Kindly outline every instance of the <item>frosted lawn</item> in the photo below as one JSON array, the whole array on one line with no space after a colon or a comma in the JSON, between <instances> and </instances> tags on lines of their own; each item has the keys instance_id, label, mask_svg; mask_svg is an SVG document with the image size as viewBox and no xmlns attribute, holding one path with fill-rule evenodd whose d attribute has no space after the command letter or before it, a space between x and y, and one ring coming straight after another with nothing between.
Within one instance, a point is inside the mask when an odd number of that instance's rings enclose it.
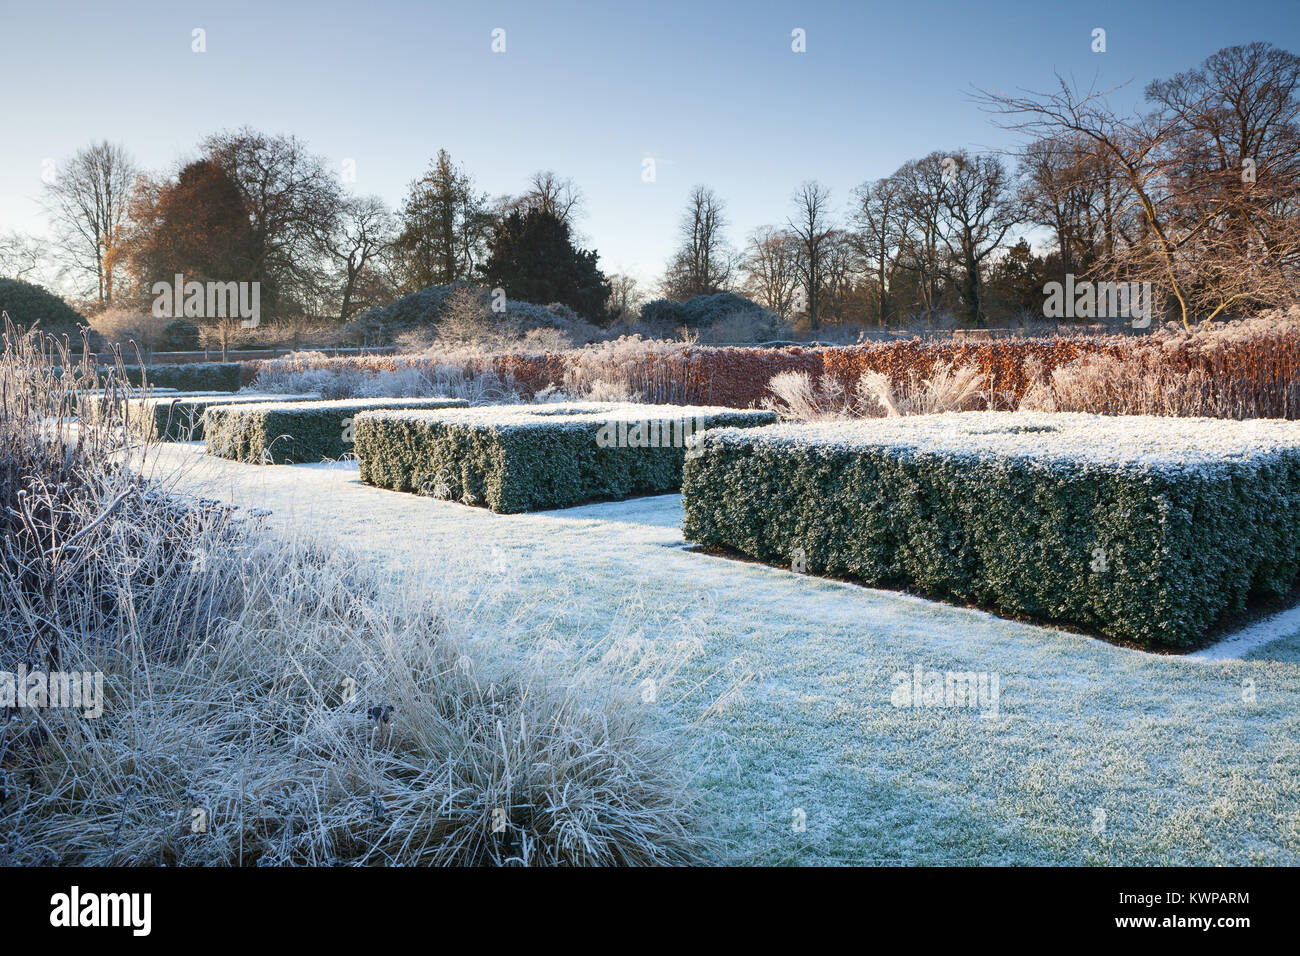
<instances>
[{"instance_id":1,"label":"frosted lawn","mask_svg":"<svg viewBox=\"0 0 1300 956\"><path fill-rule=\"evenodd\" d=\"M500 639L574 656L601 644L650 662L687 643L693 656L658 693L660 703L695 709L701 719L700 746L682 756L695 767L704 796L702 812L730 846L728 860L753 863L1232 864L1300 862L1300 793L1294 769L1300 757L1300 630L1252 653L1258 659L1205 662L1144 653L979 612L690 552L679 534L680 498L674 495L514 516L365 487L350 464L260 468L202 456L201 445L164 447L158 463L176 487L274 510L273 523L319 527L424 587L445 587L500 623ZM890 701L894 673L923 668L999 674L1000 706L996 720L953 708L895 708ZM806 830L796 831L795 810L803 810Z\"/></svg>"}]
</instances>

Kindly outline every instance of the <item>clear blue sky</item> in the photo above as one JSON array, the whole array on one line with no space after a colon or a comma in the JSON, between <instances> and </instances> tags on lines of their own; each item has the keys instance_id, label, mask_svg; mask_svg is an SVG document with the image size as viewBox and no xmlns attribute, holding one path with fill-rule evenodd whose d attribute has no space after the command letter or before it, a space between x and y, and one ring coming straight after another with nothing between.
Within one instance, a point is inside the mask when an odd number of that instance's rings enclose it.
<instances>
[{"instance_id":1,"label":"clear blue sky","mask_svg":"<svg viewBox=\"0 0 1300 956\"><path fill-rule=\"evenodd\" d=\"M581 230L600 252L602 267L651 280L662 270L687 191L697 182L713 186L727 203L737 245L752 227L784 220L794 186L811 177L826 183L842 208L853 186L934 149L1001 147L1014 142L969 100L972 87L1046 89L1057 72L1108 87L1131 81L1130 99L1149 81L1191 67L1222 46L1262 39L1300 53L1300 4L1296 0L1061 2L692 2L346 2L73 2L6 3L0 35L0 229L43 230L39 205L42 164L101 137L122 142L145 168L166 170L210 132L243 125L297 135L333 163L355 159L358 189L398 205L408 185L442 146L491 194L521 191L530 172L547 167L577 180L588 203ZM207 53L191 53L191 29L206 30ZM1107 30L1107 53L1089 50L1094 27ZM806 30L807 53L791 52L791 30ZM657 182L642 182L642 159L657 159ZM491 52L491 30L506 30L506 53Z\"/></svg>"}]
</instances>

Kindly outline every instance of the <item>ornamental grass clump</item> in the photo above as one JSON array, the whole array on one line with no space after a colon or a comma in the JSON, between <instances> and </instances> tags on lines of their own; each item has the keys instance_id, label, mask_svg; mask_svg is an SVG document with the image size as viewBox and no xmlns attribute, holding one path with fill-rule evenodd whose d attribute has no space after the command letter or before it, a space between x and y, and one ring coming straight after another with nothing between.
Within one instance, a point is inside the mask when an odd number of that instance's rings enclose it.
<instances>
[{"instance_id":1,"label":"ornamental grass clump","mask_svg":"<svg viewBox=\"0 0 1300 956\"><path fill-rule=\"evenodd\" d=\"M6 328L0 371L0 865L544 865L671 864L699 861L712 845L693 831L693 799L680 757L686 743L670 713L647 705L637 691L645 671L591 660L559 661L522 650L441 593L430 576L396 580L333 541L316 542L272 527L267 515L173 494L148 435L127 427L112 400L105 414L77 419L68 414L82 388L116 389L116 378L76 364L61 343ZM94 707L53 706L26 678L70 673L93 675Z\"/></svg>"}]
</instances>

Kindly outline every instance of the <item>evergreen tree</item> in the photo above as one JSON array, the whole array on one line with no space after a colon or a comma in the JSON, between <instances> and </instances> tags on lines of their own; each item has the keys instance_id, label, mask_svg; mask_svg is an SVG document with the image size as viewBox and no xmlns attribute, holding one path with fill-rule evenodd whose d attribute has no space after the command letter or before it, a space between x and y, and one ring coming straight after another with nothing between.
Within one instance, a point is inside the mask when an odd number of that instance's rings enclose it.
<instances>
[{"instance_id":1,"label":"evergreen tree","mask_svg":"<svg viewBox=\"0 0 1300 956\"><path fill-rule=\"evenodd\" d=\"M481 271L489 286L504 288L509 298L542 304L563 303L590 321L599 321L606 316L606 303L611 293L611 285L597 266L598 253L575 248L571 240L569 226L551 212L535 208L523 213L516 211L507 216L499 225L491 241L489 259Z\"/></svg>"},{"instance_id":2,"label":"evergreen tree","mask_svg":"<svg viewBox=\"0 0 1300 956\"><path fill-rule=\"evenodd\" d=\"M401 230L395 242L405 286L411 292L433 285L445 285L472 278L480 261L493 221L485 195L476 193L470 174L454 164L446 150L441 150L427 173L413 184L401 212Z\"/></svg>"}]
</instances>

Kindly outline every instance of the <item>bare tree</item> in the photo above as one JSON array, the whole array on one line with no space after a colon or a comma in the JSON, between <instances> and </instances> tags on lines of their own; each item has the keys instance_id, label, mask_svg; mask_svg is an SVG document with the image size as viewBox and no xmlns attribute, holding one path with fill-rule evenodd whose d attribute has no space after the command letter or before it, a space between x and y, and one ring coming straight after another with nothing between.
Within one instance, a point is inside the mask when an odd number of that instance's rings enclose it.
<instances>
[{"instance_id":1,"label":"bare tree","mask_svg":"<svg viewBox=\"0 0 1300 956\"><path fill-rule=\"evenodd\" d=\"M576 224L584 212L585 198L580 187L570 178L560 176L552 170L542 170L530 175L527 189L519 195L503 194L490 201L484 200L484 207L491 210L490 215L497 222L504 221L511 213L518 212L522 215L533 209L549 213L571 228L576 238L578 234Z\"/></svg>"},{"instance_id":2,"label":"bare tree","mask_svg":"<svg viewBox=\"0 0 1300 956\"><path fill-rule=\"evenodd\" d=\"M906 218L903 206L902 187L898 179L889 177L859 187L855 192L855 212L853 218L856 229L855 242L864 266L874 277L878 290L877 324L883 327L893 313L890 292L897 269Z\"/></svg>"},{"instance_id":3,"label":"bare tree","mask_svg":"<svg viewBox=\"0 0 1300 956\"><path fill-rule=\"evenodd\" d=\"M1075 273L1079 262L1086 261L1082 248L1089 237L1084 235L1085 212L1093 205L1087 177L1083 176L1081 167L1088 157L1088 150L1068 137L1049 137L1030 142L1021 152L1022 195L1026 216L1035 223L1052 229L1063 273Z\"/></svg>"},{"instance_id":4,"label":"bare tree","mask_svg":"<svg viewBox=\"0 0 1300 956\"><path fill-rule=\"evenodd\" d=\"M1062 274L1093 275L1112 264L1114 244L1131 231L1132 218L1124 216L1124 208L1129 198L1128 188L1113 166L1101 157L1087 138L1071 134L1062 134L1031 140L1020 152L1020 198L1026 221L1046 227L1052 232Z\"/></svg>"},{"instance_id":5,"label":"bare tree","mask_svg":"<svg viewBox=\"0 0 1300 956\"><path fill-rule=\"evenodd\" d=\"M263 312L285 312L291 301L313 288L317 278L319 236L335 228L343 198L339 184L321 159L310 153L302 142L293 136L270 136L248 128L207 137L202 146L207 158L221 166L236 187L250 228L248 280L262 283Z\"/></svg>"},{"instance_id":6,"label":"bare tree","mask_svg":"<svg viewBox=\"0 0 1300 956\"><path fill-rule=\"evenodd\" d=\"M613 322L632 317L636 312L643 297L637 288L637 279L628 275L615 273L608 277L611 293L607 303L607 308Z\"/></svg>"},{"instance_id":7,"label":"bare tree","mask_svg":"<svg viewBox=\"0 0 1300 956\"><path fill-rule=\"evenodd\" d=\"M729 288L734 265L734 254L722 233L726 226L725 205L712 189L698 184L691 191L679 226L680 246L670 262L663 284L666 297L681 300L700 295L711 295Z\"/></svg>"},{"instance_id":8,"label":"bare tree","mask_svg":"<svg viewBox=\"0 0 1300 956\"><path fill-rule=\"evenodd\" d=\"M92 277L98 304L105 307L113 303L115 270L120 263L130 193L137 171L133 161L122 146L103 141L80 150L57 168L55 178L45 186L45 199L67 270L77 276Z\"/></svg>"},{"instance_id":9,"label":"bare tree","mask_svg":"<svg viewBox=\"0 0 1300 956\"><path fill-rule=\"evenodd\" d=\"M830 189L814 181L805 181L794 194L795 212L786 223L796 241L799 251L796 270L804 295L804 303L809 319L810 330L819 329L821 299L826 280L827 256L827 244L833 228L830 218Z\"/></svg>"},{"instance_id":10,"label":"bare tree","mask_svg":"<svg viewBox=\"0 0 1300 956\"><path fill-rule=\"evenodd\" d=\"M1129 281L1150 281L1174 302L1185 328L1193 318L1213 318L1232 305L1276 305L1296 302L1296 265L1300 252L1300 222L1292 212L1297 186L1293 140L1300 103L1296 95L1300 61L1263 43L1217 52L1200 69L1147 87L1157 109L1120 116L1109 107L1105 93L1078 90L1058 77L1058 89L1048 93L1008 94L982 93L981 98L994 112L1011 118L1005 124L1037 138L1072 136L1088 144L1094 161L1112 171L1125 188L1125 205L1117 211L1109 268Z\"/></svg>"},{"instance_id":11,"label":"bare tree","mask_svg":"<svg viewBox=\"0 0 1300 956\"><path fill-rule=\"evenodd\" d=\"M318 233L319 246L329 261L336 289L341 283L337 296L340 320L347 320L359 306L357 299L363 278L389 250L394 236L394 218L383 202L378 196L348 197L342 204L339 215L330 228Z\"/></svg>"},{"instance_id":12,"label":"bare tree","mask_svg":"<svg viewBox=\"0 0 1300 956\"><path fill-rule=\"evenodd\" d=\"M987 325L983 299L982 271L986 259L1001 247L1009 231L1022 220L1021 207L1010 184L1005 167L995 155L976 155L960 150L944 156L933 154L941 169L939 198L942 215L940 235L956 274L950 278L959 291L967 323L980 326Z\"/></svg>"},{"instance_id":13,"label":"bare tree","mask_svg":"<svg viewBox=\"0 0 1300 956\"><path fill-rule=\"evenodd\" d=\"M30 236L14 231L0 235L0 278L12 278L41 284L38 280L41 276L45 260L40 245Z\"/></svg>"},{"instance_id":14,"label":"bare tree","mask_svg":"<svg viewBox=\"0 0 1300 956\"><path fill-rule=\"evenodd\" d=\"M1238 275L1233 261L1258 259L1280 287L1294 291L1294 273L1300 253L1296 232L1300 181L1300 57L1264 42L1225 48L1207 58L1200 67L1148 85L1145 93L1160 115L1178 119L1171 145L1169 188L1181 209L1179 215L1208 223L1202 239L1196 241L1229 257L1211 281L1235 286Z\"/></svg>"},{"instance_id":15,"label":"bare tree","mask_svg":"<svg viewBox=\"0 0 1300 956\"><path fill-rule=\"evenodd\" d=\"M909 162L896 171L891 178L898 184L901 213L897 265L914 279L921 306L929 317L934 318L942 285L947 275L941 237L943 206L943 167L941 154L932 154L926 158Z\"/></svg>"},{"instance_id":16,"label":"bare tree","mask_svg":"<svg viewBox=\"0 0 1300 956\"><path fill-rule=\"evenodd\" d=\"M764 225L751 233L741 265L745 275L743 287L749 297L788 321L793 315L794 295L799 281L797 269L798 251L796 239L788 232Z\"/></svg>"},{"instance_id":17,"label":"bare tree","mask_svg":"<svg viewBox=\"0 0 1300 956\"><path fill-rule=\"evenodd\" d=\"M572 226L581 213L584 202L584 197L581 190L571 178L558 176L553 170L543 170L533 174L529 181L529 188L521 198L527 208L537 208L555 215L560 221Z\"/></svg>"},{"instance_id":18,"label":"bare tree","mask_svg":"<svg viewBox=\"0 0 1300 956\"><path fill-rule=\"evenodd\" d=\"M858 278L862 271L862 259L858 251L858 242L850 231L838 228L831 231L824 246L824 278L820 309L822 318L843 321L854 304L855 296L859 293Z\"/></svg>"}]
</instances>

